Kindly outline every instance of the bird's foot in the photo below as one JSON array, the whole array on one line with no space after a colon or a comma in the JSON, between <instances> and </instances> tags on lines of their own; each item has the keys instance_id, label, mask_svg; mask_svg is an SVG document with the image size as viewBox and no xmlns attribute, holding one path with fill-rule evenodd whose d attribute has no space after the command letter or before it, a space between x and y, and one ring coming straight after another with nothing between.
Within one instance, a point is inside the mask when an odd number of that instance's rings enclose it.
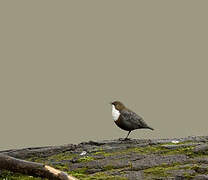
<instances>
[{"instance_id":1,"label":"bird's foot","mask_svg":"<svg viewBox=\"0 0 208 180\"><path fill-rule=\"evenodd\" d=\"M124 139L125 141L132 140L130 138L126 138Z\"/></svg>"}]
</instances>

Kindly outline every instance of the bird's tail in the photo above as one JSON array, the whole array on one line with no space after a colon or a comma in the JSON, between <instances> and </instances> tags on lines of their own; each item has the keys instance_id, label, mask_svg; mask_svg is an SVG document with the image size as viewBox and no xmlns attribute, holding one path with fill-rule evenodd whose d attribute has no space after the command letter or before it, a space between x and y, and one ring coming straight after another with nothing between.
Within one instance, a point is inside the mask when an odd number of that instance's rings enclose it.
<instances>
[{"instance_id":1,"label":"bird's tail","mask_svg":"<svg viewBox=\"0 0 208 180\"><path fill-rule=\"evenodd\" d=\"M148 126L148 127L145 128L149 129L154 130L152 127Z\"/></svg>"}]
</instances>

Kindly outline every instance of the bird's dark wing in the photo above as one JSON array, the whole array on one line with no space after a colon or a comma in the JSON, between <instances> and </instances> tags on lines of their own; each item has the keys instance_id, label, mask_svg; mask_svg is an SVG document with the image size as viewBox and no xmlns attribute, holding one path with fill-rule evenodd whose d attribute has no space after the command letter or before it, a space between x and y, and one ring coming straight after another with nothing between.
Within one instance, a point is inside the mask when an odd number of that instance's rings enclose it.
<instances>
[{"instance_id":1,"label":"bird's dark wing","mask_svg":"<svg viewBox=\"0 0 208 180\"><path fill-rule=\"evenodd\" d=\"M143 118L132 111L130 110L122 110L121 115L125 120L130 121L128 122L134 125L134 127L140 128L144 128L148 127L148 126L143 119Z\"/></svg>"}]
</instances>

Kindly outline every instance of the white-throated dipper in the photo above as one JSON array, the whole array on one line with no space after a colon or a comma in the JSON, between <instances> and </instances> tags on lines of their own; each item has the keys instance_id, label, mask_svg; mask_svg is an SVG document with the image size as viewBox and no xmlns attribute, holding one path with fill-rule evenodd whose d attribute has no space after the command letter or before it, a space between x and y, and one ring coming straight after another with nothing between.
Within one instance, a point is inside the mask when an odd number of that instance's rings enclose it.
<instances>
[{"instance_id":1,"label":"white-throated dipper","mask_svg":"<svg viewBox=\"0 0 208 180\"><path fill-rule=\"evenodd\" d=\"M125 139L127 139L131 131L138 129L149 129L154 130L154 129L147 125L143 119L143 118L138 115L134 112L124 106L124 104L119 101L115 101L111 103L112 107L112 115L113 119L117 126L124 130L129 131Z\"/></svg>"}]
</instances>

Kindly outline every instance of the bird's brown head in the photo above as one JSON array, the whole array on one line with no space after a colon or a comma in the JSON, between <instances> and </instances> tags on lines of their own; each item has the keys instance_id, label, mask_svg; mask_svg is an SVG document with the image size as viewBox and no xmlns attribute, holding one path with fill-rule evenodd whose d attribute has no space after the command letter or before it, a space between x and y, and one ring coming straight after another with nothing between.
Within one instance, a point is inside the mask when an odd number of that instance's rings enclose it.
<instances>
[{"instance_id":1,"label":"bird's brown head","mask_svg":"<svg viewBox=\"0 0 208 180\"><path fill-rule=\"evenodd\" d=\"M110 104L114 105L116 109L120 111L126 108L123 103L122 103L119 101L115 101Z\"/></svg>"}]
</instances>

